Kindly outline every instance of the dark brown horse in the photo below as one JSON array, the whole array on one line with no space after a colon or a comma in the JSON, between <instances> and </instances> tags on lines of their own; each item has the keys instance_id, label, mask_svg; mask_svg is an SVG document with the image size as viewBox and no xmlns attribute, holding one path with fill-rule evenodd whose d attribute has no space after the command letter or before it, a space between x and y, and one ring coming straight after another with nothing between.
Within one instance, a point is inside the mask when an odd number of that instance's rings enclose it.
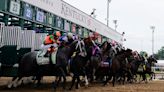
<instances>
[{"instance_id":1,"label":"dark brown horse","mask_svg":"<svg viewBox=\"0 0 164 92\"><path fill-rule=\"evenodd\" d=\"M125 50L122 49L120 52L118 52L116 56L112 58L112 64L110 68L110 71L109 76L105 82L104 84L105 86L112 77L113 77L112 83L113 85L114 86L116 78L119 76L122 76L124 70L123 70L126 64L125 59L131 55L132 54L132 50L129 49Z\"/></svg>"},{"instance_id":2,"label":"dark brown horse","mask_svg":"<svg viewBox=\"0 0 164 92\"><path fill-rule=\"evenodd\" d=\"M92 53L91 56L87 65L87 69L86 73L87 71L87 76L91 83L92 82L94 81L94 77L97 70L100 66L102 60L102 56L101 49L98 45L95 45L90 48L90 49Z\"/></svg>"},{"instance_id":3,"label":"dark brown horse","mask_svg":"<svg viewBox=\"0 0 164 92\"><path fill-rule=\"evenodd\" d=\"M76 84L76 88L78 89L78 85L80 82L80 76L83 76L85 80L85 84L87 87L88 83L87 74L90 68L87 67L91 65L90 59L91 61L92 51L92 47L95 45L93 41L89 39L84 39L83 41L84 43L82 47L85 47L81 50L83 51L77 52L76 51L76 55L72 58L71 63L71 72L73 73L73 77L72 82L70 89L71 90L74 85L76 80L77 80ZM84 54L82 57L81 53L86 53L85 57Z\"/></svg>"},{"instance_id":4,"label":"dark brown horse","mask_svg":"<svg viewBox=\"0 0 164 92\"><path fill-rule=\"evenodd\" d=\"M133 79L135 79L135 81L138 81L134 78L137 78L137 74L140 74L138 75L142 76L144 82L145 80L147 83L146 74L148 74L150 75L150 80L152 80L152 77L155 76L154 72L152 72L151 68L155 62L156 64L157 62L157 60L151 56L149 57L148 58L146 63L145 60L142 56L138 55L140 57L138 58L133 59L133 61L131 63L131 71L133 75Z\"/></svg>"},{"instance_id":5,"label":"dark brown horse","mask_svg":"<svg viewBox=\"0 0 164 92\"><path fill-rule=\"evenodd\" d=\"M77 50L76 48L78 41L73 41L75 42L72 42L69 46L61 48L58 49L56 59L56 64L50 64L42 65L38 65L36 60L37 52L31 52L27 53L24 55L19 63L18 74L19 79L18 80L22 78L23 77L36 76L37 80L38 80L38 84L40 84L40 80L42 76L62 76L64 80L63 83L63 88L65 89L66 78L66 74L64 70L66 67L68 63L68 61L76 50ZM14 80L12 81L17 81L17 77L16 77L12 79ZM54 88L56 88L55 85Z\"/></svg>"},{"instance_id":6,"label":"dark brown horse","mask_svg":"<svg viewBox=\"0 0 164 92\"><path fill-rule=\"evenodd\" d=\"M152 70L151 68L156 62L157 64L157 60L153 57L151 56L149 57L148 58L146 63L145 61L145 68L147 69L144 69L143 74L143 80L146 80L147 82L146 75L147 73L150 77L149 81L150 80L154 79L153 78L153 75L155 79L155 74Z\"/></svg>"},{"instance_id":7,"label":"dark brown horse","mask_svg":"<svg viewBox=\"0 0 164 92\"><path fill-rule=\"evenodd\" d=\"M100 62L99 60L100 64L99 62L99 67L97 69L95 74L96 78L96 80L101 79L103 79L105 75L106 76L107 76L109 72L110 61L113 56L111 55L115 52L113 52L113 48L112 48L111 44L106 41L100 46L101 52L101 58L102 58Z\"/></svg>"}]
</instances>

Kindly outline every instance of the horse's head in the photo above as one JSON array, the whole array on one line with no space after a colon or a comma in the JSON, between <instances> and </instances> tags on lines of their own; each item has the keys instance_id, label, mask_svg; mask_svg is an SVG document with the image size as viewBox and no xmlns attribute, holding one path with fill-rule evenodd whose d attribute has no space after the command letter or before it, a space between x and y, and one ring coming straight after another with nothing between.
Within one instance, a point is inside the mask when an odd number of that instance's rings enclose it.
<instances>
[{"instance_id":1,"label":"horse's head","mask_svg":"<svg viewBox=\"0 0 164 92\"><path fill-rule=\"evenodd\" d=\"M75 42L74 40L70 46L71 50L70 52L72 52L71 57L74 53L75 56L75 54L79 54L84 57L86 56L86 55L85 42L84 44L83 40L75 40Z\"/></svg>"},{"instance_id":2,"label":"horse's head","mask_svg":"<svg viewBox=\"0 0 164 92\"><path fill-rule=\"evenodd\" d=\"M105 51L109 51L112 46L111 45L108 41L106 41L103 43L102 44L100 47L101 49Z\"/></svg>"},{"instance_id":3,"label":"horse's head","mask_svg":"<svg viewBox=\"0 0 164 92\"><path fill-rule=\"evenodd\" d=\"M124 52L127 58L128 57L132 55L132 50L130 49L125 50Z\"/></svg>"},{"instance_id":4,"label":"horse's head","mask_svg":"<svg viewBox=\"0 0 164 92\"><path fill-rule=\"evenodd\" d=\"M151 57L148 57L147 61L148 59L148 63L152 64L153 63L157 63L157 61L153 56L149 56Z\"/></svg>"},{"instance_id":5,"label":"horse's head","mask_svg":"<svg viewBox=\"0 0 164 92\"><path fill-rule=\"evenodd\" d=\"M95 42L90 38L85 38L84 40L83 38L83 43L84 41L85 46L88 56L91 56L92 54L92 48L96 46Z\"/></svg>"},{"instance_id":6,"label":"horse's head","mask_svg":"<svg viewBox=\"0 0 164 92\"><path fill-rule=\"evenodd\" d=\"M57 62L59 65L62 64L67 64L69 59L73 56L74 56L78 53L79 54L81 52L85 52L83 51L84 49L83 50L84 46L80 40L75 40L67 46L62 47L58 48L57 56L58 58L57 57Z\"/></svg>"},{"instance_id":7,"label":"horse's head","mask_svg":"<svg viewBox=\"0 0 164 92\"><path fill-rule=\"evenodd\" d=\"M141 59L141 58L138 52L137 51L133 51L132 54L133 57L135 61L140 61Z\"/></svg>"},{"instance_id":8,"label":"horse's head","mask_svg":"<svg viewBox=\"0 0 164 92\"><path fill-rule=\"evenodd\" d=\"M77 44L76 45L76 50L80 56L85 57L87 54L84 41L82 40L78 40Z\"/></svg>"},{"instance_id":9,"label":"horse's head","mask_svg":"<svg viewBox=\"0 0 164 92\"><path fill-rule=\"evenodd\" d=\"M83 39L84 42L87 47L90 47L95 45L94 41L90 38L87 38Z\"/></svg>"}]
</instances>

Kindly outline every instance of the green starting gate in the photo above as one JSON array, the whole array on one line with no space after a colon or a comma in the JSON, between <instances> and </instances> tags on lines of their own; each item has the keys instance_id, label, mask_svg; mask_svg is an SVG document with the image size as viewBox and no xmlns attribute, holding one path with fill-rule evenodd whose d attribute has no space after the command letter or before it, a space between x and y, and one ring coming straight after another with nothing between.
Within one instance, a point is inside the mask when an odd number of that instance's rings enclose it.
<instances>
[{"instance_id":1,"label":"green starting gate","mask_svg":"<svg viewBox=\"0 0 164 92\"><path fill-rule=\"evenodd\" d=\"M0 76L6 76L10 77L17 76L18 68L18 61L20 61L21 57L26 53L36 50L40 49L40 47L42 43L44 38L47 34L45 33L36 33L35 31L31 30L23 30L19 27L13 26L4 26L4 24L2 23L0 23L1 24L0 27Z\"/></svg>"}]
</instances>

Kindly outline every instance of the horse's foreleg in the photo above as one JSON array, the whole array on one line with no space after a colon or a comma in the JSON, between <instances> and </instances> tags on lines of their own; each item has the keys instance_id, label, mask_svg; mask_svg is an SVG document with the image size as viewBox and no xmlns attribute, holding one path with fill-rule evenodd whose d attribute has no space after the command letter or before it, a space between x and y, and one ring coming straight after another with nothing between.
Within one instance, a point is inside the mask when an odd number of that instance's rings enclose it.
<instances>
[{"instance_id":1,"label":"horse's foreleg","mask_svg":"<svg viewBox=\"0 0 164 92\"><path fill-rule=\"evenodd\" d=\"M63 77L63 83L62 84L63 84L63 89L65 89L66 88L66 75L65 74L63 74L62 78ZM64 72L63 72L64 73Z\"/></svg>"},{"instance_id":2,"label":"horse's foreleg","mask_svg":"<svg viewBox=\"0 0 164 92\"><path fill-rule=\"evenodd\" d=\"M36 76L37 84L34 86L37 87L41 85L41 78L43 77L39 76Z\"/></svg>"},{"instance_id":3,"label":"horse's foreleg","mask_svg":"<svg viewBox=\"0 0 164 92\"><path fill-rule=\"evenodd\" d=\"M22 77L13 77L12 81L8 83L7 87L9 88L13 87L12 86L16 88L16 87L22 83Z\"/></svg>"},{"instance_id":4,"label":"horse's foreleg","mask_svg":"<svg viewBox=\"0 0 164 92\"><path fill-rule=\"evenodd\" d=\"M57 76L60 77L56 79L58 79L57 82L57 86L59 86L60 81L61 83L62 77L63 76Z\"/></svg>"},{"instance_id":5,"label":"horse's foreleg","mask_svg":"<svg viewBox=\"0 0 164 92\"><path fill-rule=\"evenodd\" d=\"M154 72L153 73L154 79L156 79L156 76Z\"/></svg>"},{"instance_id":6,"label":"horse's foreleg","mask_svg":"<svg viewBox=\"0 0 164 92\"><path fill-rule=\"evenodd\" d=\"M79 88L80 78L81 77L77 76L76 88L77 90Z\"/></svg>"},{"instance_id":7,"label":"horse's foreleg","mask_svg":"<svg viewBox=\"0 0 164 92\"><path fill-rule=\"evenodd\" d=\"M114 88L115 85L115 81L116 77L114 73L113 78L112 82Z\"/></svg>"},{"instance_id":8,"label":"horse's foreleg","mask_svg":"<svg viewBox=\"0 0 164 92\"><path fill-rule=\"evenodd\" d=\"M62 82L63 89L65 89L66 81L66 75L64 70L62 69L64 68L59 68L63 78L63 84ZM61 80L61 77L59 77L59 80L57 86Z\"/></svg>"},{"instance_id":9,"label":"horse's foreleg","mask_svg":"<svg viewBox=\"0 0 164 92\"><path fill-rule=\"evenodd\" d=\"M144 73L142 74L143 80L143 82L144 80L146 84L147 82L147 80L146 73Z\"/></svg>"},{"instance_id":10,"label":"horse's foreleg","mask_svg":"<svg viewBox=\"0 0 164 92\"><path fill-rule=\"evenodd\" d=\"M84 77L85 81L85 86L88 86L89 84L87 77L87 76Z\"/></svg>"},{"instance_id":11,"label":"horse's foreleg","mask_svg":"<svg viewBox=\"0 0 164 92\"><path fill-rule=\"evenodd\" d=\"M150 76L149 82L150 81L152 81L153 77L153 73L148 75Z\"/></svg>"},{"instance_id":12,"label":"horse's foreleg","mask_svg":"<svg viewBox=\"0 0 164 92\"><path fill-rule=\"evenodd\" d=\"M124 74L123 76L123 86L125 84L125 80L126 76Z\"/></svg>"},{"instance_id":13,"label":"horse's foreleg","mask_svg":"<svg viewBox=\"0 0 164 92\"><path fill-rule=\"evenodd\" d=\"M72 83L70 88L68 89L71 90L72 90L73 85L74 85L76 79L74 74L73 76Z\"/></svg>"},{"instance_id":14,"label":"horse's foreleg","mask_svg":"<svg viewBox=\"0 0 164 92\"><path fill-rule=\"evenodd\" d=\"M15 88L20 85L22 84L23 78L21 77L19 77L14 83L13 85Z\"/></svg>"},{"instance_id":15,"label":"horse's foreleg","mask_svg":"<svg viewBox=\"0 0 164 92\"><path fill-rule=\"evenodd\" d=\"M140 84L142 80L140 79L143 78L143 74L141 72L139 75L139 82Z\"/></svg>"},{"instance_id":16,"label":"horse's foreleg","mask_svg":"<svg viewBox=\"0 0 164 92\"><path fill-rule=\"evenodd\" d=\"M155 74L156 73L152 72L149 74L150 78L149 80L152 81L154 76L154 80L155 78Z\"/></svg>"},{"instance_id":17,"label":"horse's foreleg","mask_svg":"<svg viewBox=\"0 0 164 92\"><path fill-rule=\"evenodd\" d=\"M112 75L108 75L108 77L105 81L103 85L103 86L107 85L107 84L112 77Z\"/></svg>"}]
</instances>

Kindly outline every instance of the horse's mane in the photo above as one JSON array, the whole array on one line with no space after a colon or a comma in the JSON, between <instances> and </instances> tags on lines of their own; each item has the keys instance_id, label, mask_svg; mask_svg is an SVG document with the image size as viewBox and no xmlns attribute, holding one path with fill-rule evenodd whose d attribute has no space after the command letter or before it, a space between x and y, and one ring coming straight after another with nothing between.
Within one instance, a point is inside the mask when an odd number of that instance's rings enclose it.
<instances>
[{"instance_id":1,"label":"horse's mane","mask_svg":"<svg viewBox=\"0 0 164 92\"><path fill-rule=\"evenodd\" d=\"M108 52L112 46L111 45L108 41L103 42L100 46L100 48L104 48L103 47L107 42L107 48L106 48L104 53Z\"/></svg>"},{"instance_id":2,"label":"horse's mane","mask_svg":"<svg viewBox=\"0 0 164 92\"><path fill-rule=\"evenodd\" d=\"M147 60L149 61L147 62L153 63L151 62L157 63L157 61L154 57L150 56Z\"/></svg>"},{"instance_id":3,"label":"horse's mane","mask_svg":"<svg viewBox=\"0 0 164 92\"><path fill-rule=\"evenodd\" d=\"M104 42L100 45L100 49L101 48L106 44L104 43L109 43L106 41Z\"/></svg>"}]
</instances>

